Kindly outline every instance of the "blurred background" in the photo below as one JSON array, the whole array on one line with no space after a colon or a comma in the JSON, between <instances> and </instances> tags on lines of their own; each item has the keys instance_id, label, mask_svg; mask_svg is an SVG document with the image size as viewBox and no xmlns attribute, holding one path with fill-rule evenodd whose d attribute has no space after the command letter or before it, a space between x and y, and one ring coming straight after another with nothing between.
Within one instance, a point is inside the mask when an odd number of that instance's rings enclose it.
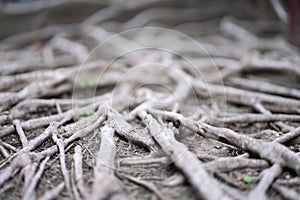
<instances>
[{"instance_id":1,"label":"blurred background","mask_svg":"<svg viewBox=\"0 0 300 200\"><path fill-rule=\"evenodd\" d=\"M16 34L42 28L51 25L58 25L82 23L86 25L99 25L108 31L115 32L119 32L133 28L148 26L155 26L171 28L190 35L199 35L212 33L218 31L218 27L220 20L226 16L230 16L236 19L238 24L260 36L267 36L279 34L287 38L292 44L299 45L300 30L300 17L299 12L300 8L300 4L298 0L215 0L208 1L200 0L187 0L183 1L175 0L98 0L100 1L93 0L2 0L0 4L0 39Z\"/></svg>"}]
</instances>

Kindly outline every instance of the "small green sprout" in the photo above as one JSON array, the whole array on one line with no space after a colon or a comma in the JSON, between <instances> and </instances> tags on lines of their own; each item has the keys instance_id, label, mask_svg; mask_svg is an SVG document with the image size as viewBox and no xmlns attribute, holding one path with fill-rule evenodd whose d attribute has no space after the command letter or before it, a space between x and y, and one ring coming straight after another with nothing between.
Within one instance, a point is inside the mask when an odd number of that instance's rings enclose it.
<instances>
[{"instance_id":1,"label":"small green sprout","mask_svg":"<svg viewBox=\"0 0 300 200\"><path fill-rule=\"evenodd\" d=\"M226 103L224 99L219 99L218 102L218 106L220 106L222 108L226 106Z\"/></svg>"},{"instance_id":2,"label":"small green sprout","mask_svg":"<svg viewBox=\"0 0 300 200\"><path fill-rule=\"evenodd\" d=\"M117 136L114 136L113 138L116 143L119 139Z\"/></svg>"},{"instance_id":3,"label":"small green sprout","mask_svg":"<svg viewBox=\"0 0 300 200\"><path fill-rule=\"evenodd\" d=\"M86 81L88 86L92 86L96 84L99 78L98 76L94 76L92 77Z\"/></svg>"},{"instance_id":4,"label":"small green sprout","mask_svg":"<svg viewBox=\"0 0 300 200\"><path fill-rule=\"evenodd\" d=\"M77 104L73 107L76 109L80 108L80 105Z\"/></svg>"},{"instance_id":5,"label":"small green sprout","mask_svg":"<svg viewBox=\"0 0 300 200\"><path fill-rule=\"evenodd\" d=\"M98 76L94 76L92 77L88 77L84 79L80 82L80 88L84 89L88 87L88 86L92 86L96 84L99 78Z\"/></svg>"},{"instance_id":6,"label":"small green sprout","mask_svg":"<svg viewBox=\"0 0 300 200\"><path fill-rule=\"evenodd\" d=\"M84 116L80 116L78 120L79 121L85 118Z\"/></svg>"},{"instance_id":7,"label":"small green sprout","mask_svg":"<svg viewBox=\"0 0 300 200\"><path fill-rule=\"evenodd\" d=\"M246 176L242 178L243 182L249 184L253 181L253 178L251 178Z\"/></svg>"},{"instance_id":8,"label":"small green sprout","mask_svg":"<svg viewBox=\"0 0 300 200\"><path fill-rule=\"evenodd\" d=\"M89 116L93 114L94 114L94 110L90 108L91 109L87 109L85 112L85 115L84 116L80 116L78 120L79 121L83 119L87 116Z\"/></svg>"},{"instance_id":9,"label":"small green sprout","mask_svg":"<svg viewBox=\"0 0 300 200\"><path fill-rule=\"evenodd\" d=\"M91 116L90 115L94 114L94 113L93 109L87 109L85 112L86 117L87 116Z\"/></svg>"},{"instance_id":10,"label":"small green sprout","mask_svg":"<svg viewBox=\"0 0 300 200\"><path fill-rule=\"evenodd\" d=\"M88 86L87 85L86 81L82 81L80 84L80 88L83 89L84 89Z\"/></svg>"}]
</instances>

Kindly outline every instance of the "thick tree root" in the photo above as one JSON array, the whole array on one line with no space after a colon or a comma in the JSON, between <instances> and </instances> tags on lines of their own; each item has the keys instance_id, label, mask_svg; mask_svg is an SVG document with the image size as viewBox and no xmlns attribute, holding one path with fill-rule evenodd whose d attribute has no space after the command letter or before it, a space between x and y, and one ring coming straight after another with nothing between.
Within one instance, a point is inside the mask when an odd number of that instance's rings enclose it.
<instances>
[{"instance_id":1,"label":"thick tree root","mask_svg":"<svg viewBox=\"0 0 300 200\"><path fill-rule=\"evenodd\" d=\"M92 191L88 198L92 200L105 199L115 199L117 194L118 199L128 199L122 192L121 188L118 184L113 174L114 164L114 160L116 149L113 139L114 130L106 124L101 130L101 143L99 152L97 156L96 166L94 168L94 175Z\"/></svg>"},{"instance_id":2,"label":"thick tree root","mask_svg":"<svg viewBox=\"0 0 300 200\"><path fill-rule=\"evenodd\" d=\"M160 125L152 116L142 112L138 115L143 119L143 121L148 127L151 134L160 145L165 153L183 173L187 176L189 181L199 194L201 197L205 197L207 199L228 199L218 184L218 182L211 177L203 167L200 162L195 155L188 151L187 147L183 144L177 141L176 140L172 131ZM212 194L210 191L211 186L214 188L214 192ZM187 166L186 163L191 163Z\"/></svg>"}]
</instances>

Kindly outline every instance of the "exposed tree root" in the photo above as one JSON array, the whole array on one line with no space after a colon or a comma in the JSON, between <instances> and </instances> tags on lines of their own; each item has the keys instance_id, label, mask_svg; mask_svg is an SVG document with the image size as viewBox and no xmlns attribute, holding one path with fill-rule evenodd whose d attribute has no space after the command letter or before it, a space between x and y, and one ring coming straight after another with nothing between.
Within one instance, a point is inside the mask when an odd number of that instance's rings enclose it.
<instances>
[{"instance_id":1,"label":"exposed tree root","mask_svg":"<svg viewBox=\"0 0 300 200\"><path fill-rule=\"evenodd\" d=\"M56 186L52 189L46 192L43 196L38 199L40 200L48 200L57 198L59 194L63 189L65 185L63 184L65 183L60 183L60 184Z\"/></svg>"},{"instance_id":2,"label":"exposed tree root","mask_svg":"<svg viewBox=\"0 0 300 200\"><path fill-rule=\"evenodd\" d=\"M178 141L174 138L174 134L171 130L164 127L159 124L152 116L142 112L138 114L143 120L143 121L148 127L151 134L160 145L165 153L175 164L188 178L193 187L194 187L201 197L205 197L207 199L226 199L228 198L220 188L216 180L213 179L205 170L195 155L188 151L186 146ZM214 192L210 194L210 189L208 189L212 187L214 188ZM187 166L186 163L191 163Z\"/></svg>"},{"instance_id":3,"label":"exposed tree root","mask_svg":"<svg viewBox=\"0 0 300 200\"><path fill-rule=\"evenodd\" d=\"M256 187L249 193L248 198L249 199L261 198L262 199L267 199L266 194L267 189L268 189L276 177L278 177L282 171L281 167L277 164L274 164L273 166L268 169L264 170L261 175L262 176L261 179Z\"/></svg>"},{"instance_id":4,"label":"exposed tree root","mask_svg":"<svg viewBox=\"0 0 300 200\"><path fill-rule=\"evenodd\" d=\"M271 199L275 198L290 199L299 199L300 169L299 145L300 137L300 91L299 87L300 67L299 50L276 34L284 32L282 23L278 21L260 21L238 20L224 15L233 8L243 19L256 14L254 3L241 7L234 1L211 2L181 1L109 1L102 3L79 1L80 2L51 0L25 4L5 3L0 9L0 21L17 19L16 15L31 19L34 15L34 25L25 30L38 29L24 33L27 23L9 32L19 32L0 40L0 198L29 199L113 199L149 198L168 199ZM81 7L86 19L74 20L72 24L55 25L47 16L60 16L55 12L66 7L70 2L74 5L87 6L87 13ZM187 35L161 28L127 29L149 25L172 28L192 35ZM6 28L1 26L0 36L7 35ZM252 14L244 14L249 9L254 9ZM68 23L72 17L64 15ZM264 15L255 18L268 18Z\"/></svg>"},{"instance_id":5,"label":"exposed tree root","mask_svg":"<svg viewBox=\"0 0 300 200\"><path fill-rule=\"evenodd\" d=\"M123 174L118 174L119 177L128 179L129 180L137 184L141 185L149 190L155 194L158 198L162 200L166 200L169 199L166 195L159 191L159 190L156 185L150 182L145 181L138 178L133 177Z\"/></svg>"},{"instance_id":6,"label":"exposed tree root","mask_svg":"<svg viewBox=\"0 0 300 200\"><path fill-rule=\"evenodd\" d=\"M114 199L117 197L114 197L116 194L118 199L128 199L122 192L121 188L118 184L113 174L114 164L114 160L116 149L113 139L114 130L106 124L101 130L101 143L99 152L97 156L96 165L94 168L94 175L92 191L88 198L89 199Z\"/></svg>"},{"instance_id":7,"label":"exposed tree root","mask_svg":"<svg viewBox=\"0 0 300 200\"><path fill-rule=\"evenodd\" d=\"M178 121L184 126L204 136L205 137L220 140L224 139L231 144L240 148L251 152L256 153L261 157L270 161L273 163L277 163L283 166L289 167L299 174L300 172L300 159L297 154L291 151L286 147L278 143L270 142L264 142L260 140L254 139L250 137L243 134L240 134L229 129L223 128L214 127L204 123L191 120L179 114L163 111L152 110L149 111L154 114L158 114L166 117L174 121Z\"/></svg>"},{"instance_id":8,"label":"exposed tree root","mask_svg":"<svg viewBox=\"0 0 300 200\"><path fill-rule=\"evenodd\" d=\"M86 186L85 187L83 178L82 161L82 150L80 146L79 145L75 147L75 152L73 156L74 164L74 166L75 182L77 186L79 191L84 198L86 198L88 196L88 192Z\"/></svg>"}]
</instances>

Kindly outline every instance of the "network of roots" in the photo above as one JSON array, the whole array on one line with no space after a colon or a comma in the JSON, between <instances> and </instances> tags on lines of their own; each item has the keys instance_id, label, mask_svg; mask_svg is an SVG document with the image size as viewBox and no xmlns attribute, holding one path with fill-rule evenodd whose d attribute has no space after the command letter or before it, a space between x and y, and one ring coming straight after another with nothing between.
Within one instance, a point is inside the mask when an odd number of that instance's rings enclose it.
<instances>
[{"instance_id":1,"label":"network of roots","mask_svg":"<svg viewBox=\"0 0 300 200\"><path fill-rule=\"evenodd\" d=\"M300 83L300 50L288 43L281 29L282 23L278 21L264 21L265 25L255 21L240 20L226 15L229 8L222 3L214 6L207 2L202 4L192 1L129 1L122 2L98 3L86 2L76 3L91 11L77 10L84 17L79 22L60 25L47 25L31 31L11 34L0 41L0 199L165 199L299 199L300 193ZM49 4L35 7L38 2L27 3L24 7L3 7L3 13L8 16L15 16L17 10L26 15L56 8ZM234 0L229 5L237 6ZM65 6L63 1L57 8Z\"/></svg>"}]
</instances>

